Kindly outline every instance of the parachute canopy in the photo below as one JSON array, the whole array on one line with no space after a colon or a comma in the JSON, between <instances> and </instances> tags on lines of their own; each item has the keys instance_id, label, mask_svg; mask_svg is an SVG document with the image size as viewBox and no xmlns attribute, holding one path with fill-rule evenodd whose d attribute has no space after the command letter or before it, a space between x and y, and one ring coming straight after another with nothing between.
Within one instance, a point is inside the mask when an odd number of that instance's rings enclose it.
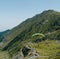
<instances>
[{"instance_id":1,"label":"parachute canopy","mask_svg":"<svg viewBox=\"0 0 60 59\"><path fill-rule=\"evenodd\" d=\"M44 34L40 33L36 33L31 36L33 37L38 36L42 37L46 36Z\"/></svg>"}]
</instances>

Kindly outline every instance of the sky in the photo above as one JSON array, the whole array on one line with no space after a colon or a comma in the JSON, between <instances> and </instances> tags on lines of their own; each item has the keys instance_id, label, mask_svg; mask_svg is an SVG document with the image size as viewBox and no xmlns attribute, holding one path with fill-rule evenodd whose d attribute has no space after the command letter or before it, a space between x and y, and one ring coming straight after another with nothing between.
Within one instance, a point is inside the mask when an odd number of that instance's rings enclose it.
<instances>
[{"instance_id":1,"label":"sky","mask_svg":"<svg viewBox=\"0 0 60 59\"><path fill-rule=\"evenodd\" d=\"M20 24L20 23L24 21L28 18L30 18L35 15L42 12L42 11L52 9L58 11L60 11L60 0L0 0L0 32L8 29L12 29L14 27Z\"/></svg>"}]
</instances>

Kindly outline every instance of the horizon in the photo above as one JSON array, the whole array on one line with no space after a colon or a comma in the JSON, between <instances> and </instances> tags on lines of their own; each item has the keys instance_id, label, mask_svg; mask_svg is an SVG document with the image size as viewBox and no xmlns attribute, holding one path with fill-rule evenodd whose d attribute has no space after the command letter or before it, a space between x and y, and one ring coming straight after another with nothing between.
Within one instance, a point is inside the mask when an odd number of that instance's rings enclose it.
<instances>
[{"instance_id":1,"label":"horizon","mask_svg":"<svg viewBox=\"0 0 60 59\"><path fill-rule=\"evenodd\" d=\"M22 22L29 18L33 17L33 16L42 12L45 10L50 10L51 9L56 11L60 11L59 4L60 6L60 1L58 0L53 1L51 0L46 1L42 0L43 1L39 0L28 0L30 1L26 0L25 1L23 0L9 0L11 1L6 0L2 0L1 2L0 0L0 32L3 31L4 31L8 29L12 29L14 27L18 25Z\"/></svg>"}]
</instances>

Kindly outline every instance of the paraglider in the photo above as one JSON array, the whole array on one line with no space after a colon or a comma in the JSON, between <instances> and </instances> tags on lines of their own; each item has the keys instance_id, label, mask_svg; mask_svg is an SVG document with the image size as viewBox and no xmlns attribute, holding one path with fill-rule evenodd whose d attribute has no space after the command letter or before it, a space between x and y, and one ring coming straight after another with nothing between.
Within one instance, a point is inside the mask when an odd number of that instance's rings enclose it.
<instances>
[{"instance_id":1,"label":"paraglider","mask_svg":"<svg viewBox=\"0 0 60 59\"><path fill-rule=\"evenodd\" d=\"M45 37L45 35L41 33L36 33L32 35L32 37L39 36L41 39L41 37Z\"/></svg>"},{"instance_id":2,"label":"paraglider","mask_svg":"<svg viewBox=\"0 0 60 59\"><path fill-rule=\"evenodd\" d=\"M34 42L38 42L44 40L43 37L45 37L45 35L41 33L36 33L32 35L32 39L33 37Z\"/></svg>"}]
</instances>

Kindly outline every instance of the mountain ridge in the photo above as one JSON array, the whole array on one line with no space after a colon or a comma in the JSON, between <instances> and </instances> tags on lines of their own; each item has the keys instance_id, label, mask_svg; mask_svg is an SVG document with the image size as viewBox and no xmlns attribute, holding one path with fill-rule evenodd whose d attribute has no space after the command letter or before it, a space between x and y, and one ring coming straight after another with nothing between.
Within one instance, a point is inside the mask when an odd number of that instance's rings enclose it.
<instances>
[{"instance_id":1,"label":"mountain ridge","mask_svg":"<svg viewBox=\"0 0 60 59\"><path fill-rule=\"evenodd\" d=\"M1 32L0 33L0 42L2 42L5 34L8 33L9 33L10 30L9 29Z\"/></svg>"},{"instance_id":2,"label":"mountain ridge","mask_svg":"<svg viewBox=\"0 0 60 59\"><path fill-rule=\"evenodd\" d=\"M41 13L36 15L31 18L28 19L20 24L16 27L12 29L11 30L7 35L7 32L4 36L4 39L8 40L6 41L7 42L3 41L4 45L3 44L2 50L8 50L11 55L14 55L18 53L16 52L19 52L21 48L23 48L24 45L23 46L23 42L25 45L27 42L34 42L38 40L40 43L41 39L39 38L40 39L35 38L35 39L31 37L33 34L37 33L41 33L45 35L47 36L43 37L42 36L42 40L50 39L51 40L55 40L53 39L58 40L60 40L60 35L59 37L60 33L60 12L57 12L53 10L46 10L48 11L44 11ZM46 34L47 34L48 35L46 35ZM26 43L24 43L24 42L25 42Z\"/></svg>"},{"instance_id":3,"label":"mountain ridge","mask_svg":"<svg viewBox=\"0 0 60 59\"><path fill-rule=\"evenodd\" d=\"M43 18L45 16L48 18L48 15L45 15L42 17L42 14L44 14L48 13L46 14L51 13L49 14L54 13L52 14L57 13L53 10L46 10L48 11L44 11L40 14L35 15L34 17L30 18L23 22L21 24L14 28L12 30L10 33L10 34L7 34L6 37L9 35L10 35L11 38L13 34L11 35L11 33L15 31L18 32L19 30L19 32L18 36L20 34L20 29L21 31L22 33L22 28L24 32L24 28L21 27L25 27L25 24L27 23L27 26L26 27L30 26L28 23L29 22L35 22L36 23L34 20L36 19L33 20L33 18L40 17ZM57 12L59 16L60 12ZM33 25L32 23L31 27ZM20 27L21 29L18 28ZM31 18L32 20L30 20ZM38 18L37 20L39 20ZM41 16L39 16L39 15L40 15ZM50 16L49 15L49 17L50 17ZM43 19L43 21L44 21L44 20ZM47 22L47 21L46 20L46 22ZM37 23L38 24L38 21ZM23 25L22 26L22 24L23 24ZM16 37L16 36L15 35L15 37ZM9 39L9 38L8 37L8 39Z\"/></svg>"}]
</instances>

